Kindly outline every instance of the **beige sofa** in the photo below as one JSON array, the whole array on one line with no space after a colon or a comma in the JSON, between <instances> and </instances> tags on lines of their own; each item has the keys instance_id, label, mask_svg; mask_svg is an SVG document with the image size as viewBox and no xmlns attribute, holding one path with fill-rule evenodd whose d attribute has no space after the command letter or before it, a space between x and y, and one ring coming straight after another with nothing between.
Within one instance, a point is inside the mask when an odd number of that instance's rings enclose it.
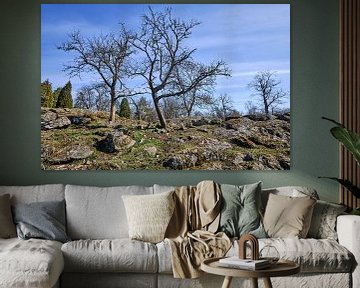
<instances>
[{"instance_id":1,"label":"beige sofa","mask_svg":"<svg viewBox=\"0 0 360 288\"><path fill-rule=\"evenodd\" d=\"M66 206L67 234L73 240L64 244L54 241L36 239L22 240L16 238L8 239L0 239L0 288L21 287L73 287L79 288L104 287L108 288L115 287L162 287L166 288L179 287L221 287L222 277L207 274L197 279L176 279L172 278L171 251L166 241L155 244L128 239L128 228L122 195L138 195L159 193L171 190L173 187L155 185L151 187L135 186L99 187L51 184L53 185L23 186L0 186L0 195L10 194L12 203L26 203L44 201L65 200ZM260 239L260 247L270 244L276 247L281 257L297 261L301 266L301 273L294 276L276 278L272 279L274 287L324 287L331 288L360 287L360 271L356 263L360 260L360 217L342 214L337 220L338 241L326 239L308 239L274 238ZM290 186L270 190L282 195L296 196ZM243 279L234 279L233 288L241 283L247 287L250 283ZM236 255L238 243L234 242L233 247L229 250L228 255ZM269 190L263 190L264 200Z\"/></svg>"}]
</instances>

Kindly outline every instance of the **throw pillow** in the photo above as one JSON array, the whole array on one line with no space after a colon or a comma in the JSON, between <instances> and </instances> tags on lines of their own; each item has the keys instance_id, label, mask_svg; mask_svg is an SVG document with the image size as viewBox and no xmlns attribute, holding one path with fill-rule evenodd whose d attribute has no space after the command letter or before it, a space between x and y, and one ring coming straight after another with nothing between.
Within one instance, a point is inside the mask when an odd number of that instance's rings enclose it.
<instances>
[{"instance_id":1,"label":"throw pillow","mask_svg":"<svg viewBox=\"0 0 360 288\"><path fill-rule=\"evenodd\" d=\"M327 202L319 200L315 204L310 227L308 234L308 237L318 239L328 239L337 240L336 224L336 220L339 215L343 214L347 210L346 206Z\"/></svg>"},{"instance_id":2,"label":"throw pillow","mask_svg":"<svg viewBox=\"0 0 360 288\"><path fill-rule=\"evenodd\" d=\"M221 185L222 199L222 208L220 214L220 222L218 230L226 233L230 237L239 237L244 234L250 233L259 238L265 238L266 234L262 224L260 213L260 204L261 182L258 183L240 186L224 184Z\"/></svg>"},{"instance_id":3,"label":"throw pillow","mask_svg":"<svg viewBox=\"0 0 360 288\"><path fill-rule=\"evenodd\" d=\"M309 229L313 210L316 200L308 196L304 197L296 197L282 196L273 194L269 194L269 197L264 216L264 227L269 237L280 238L291 238L295 237L304 238L306 237Z\"/></svg>"},{"instance_id":4,"label":"throw pillow","mask_svg":"<svg viewBox=\"0 0 360 288\"><path fill-rule=\"evenodd\" d=\"M310 187L302 186L281 186L283 187L278 187L263 189L261 194L262 202L262 215L264 214L266 205L268 200L269 194L273 194L285 196L296 197L303 197L308 196L315 199L319 199L319 197L316 190Z\"/></svg>"},{"instance_id":5,"label":"throw pillow","mask_svg":"<svg viewBox=\"0 0 360 288\"><path fill-rule=\"evenodd\" d=\"M19 238L26 239L35 238L58 241L64 243L70 240L65 231L65 201L49 201L47 202L37 202L26 204L15 204L13 207L13 213L18 235Z\"/></svg>"},{"instance_id":6,"label":"throw pillow","mask_svg":"<svg viewBox=\"0 0 360 288\"><path fill-rule=\"evenodd\" d=\"M126 195L122 196L125 208L129 229L129 238L154 243L161 242L164 238L165 232L174 210L175 204L173 196L173 191L151 195Z\"/></svg>"},{"instance_id":7,"label":"throw pillow","mask_svg":"<svg viewBox=\"0 0 360 288\"><path fill-rule=\"evenodd\" d=\"M11 211L10 197L8 193L4 195L0 196L0 238L11 238L16 237L16 231L12 216Z\"/></svg>"}]
</instances>

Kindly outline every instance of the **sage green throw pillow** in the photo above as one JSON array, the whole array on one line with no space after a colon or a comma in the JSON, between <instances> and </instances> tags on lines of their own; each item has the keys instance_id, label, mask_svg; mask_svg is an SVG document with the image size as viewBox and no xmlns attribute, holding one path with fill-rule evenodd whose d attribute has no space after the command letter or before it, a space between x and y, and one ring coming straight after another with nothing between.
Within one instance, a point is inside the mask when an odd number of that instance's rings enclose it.
<instances>
[{"instance_id":1,"label":"sage green throw pillow","mask_svg":"<svg viewBox=\"0 0 360 288\"><path fill-rule=\"evenodd\" d=\"M241 186L224 184L221 185L222 198L222 207L220 217L219 231L225 232L230 237L239 237L244 234L252 234L258 238L266 238L266 234L262 224L260 213L261 182Z\"/></svg>"}]
</instances>

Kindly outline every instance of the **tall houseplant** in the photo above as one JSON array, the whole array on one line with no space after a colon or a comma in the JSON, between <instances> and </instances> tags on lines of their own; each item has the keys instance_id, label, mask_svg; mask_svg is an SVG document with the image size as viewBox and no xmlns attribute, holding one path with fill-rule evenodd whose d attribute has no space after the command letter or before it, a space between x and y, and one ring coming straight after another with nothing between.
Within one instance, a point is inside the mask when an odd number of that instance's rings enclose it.
<instances>
[{"instance_id":1,"label":"tall houseplant","mask_svg":"<svg viewBox=\"0 0 360 288\"><path fill-rule=\"evenodd\" d=\"M347 148L352 154L354 158L358 165L360 165L360 136L354 132L349 130L342 124L335 121L335 120L324 117L321 118L325 119L337 125L330 129L331 134ZM327 178L338 182L353 194L356 198L360 198L360 188L355 185L347 179L343 179L334 177L319 177L322 178ZM354 209L353 214L360 214L360 206L359 208Z\"/></svg>"}]
</instances>

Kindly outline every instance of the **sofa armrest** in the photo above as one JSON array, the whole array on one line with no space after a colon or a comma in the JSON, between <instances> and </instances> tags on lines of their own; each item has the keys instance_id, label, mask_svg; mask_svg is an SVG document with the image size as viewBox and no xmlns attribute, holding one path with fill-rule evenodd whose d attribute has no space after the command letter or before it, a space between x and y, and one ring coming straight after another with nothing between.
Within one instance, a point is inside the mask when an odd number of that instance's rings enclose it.
<instances>
[{"instance_id":1,"label":"sofa armrest","mask_svg":"<svg viewBox=\"0 0 360 288\"><path fill-rule=\"evenodd\" d=\"M352 273L353 287L360 287L360 216L352 215L342 215L337 217L337 231L339 244L345 247L354 255L355 259L355 266Z\"/></svg>"}]
</instances>

